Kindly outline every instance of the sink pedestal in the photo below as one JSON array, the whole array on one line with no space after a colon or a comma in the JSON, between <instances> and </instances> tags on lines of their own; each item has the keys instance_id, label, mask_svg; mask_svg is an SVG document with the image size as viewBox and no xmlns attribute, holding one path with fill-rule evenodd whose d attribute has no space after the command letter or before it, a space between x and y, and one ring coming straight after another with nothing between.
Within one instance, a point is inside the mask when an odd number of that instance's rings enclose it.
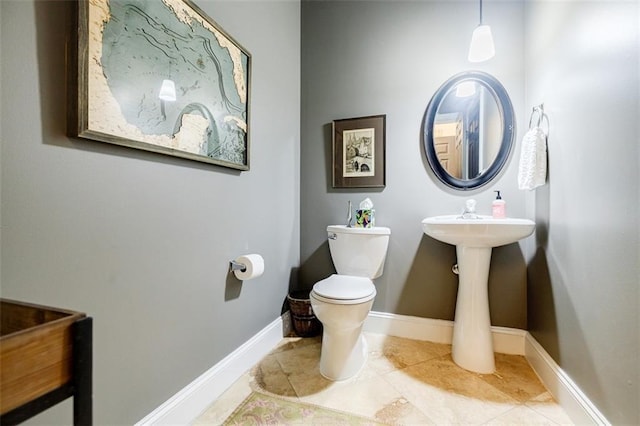
<instances>
[{"instance_id":1,"label":"sink pedestal","mask_svg":"<svg viewBox=\"0 0 640 426\"><path fill-rule=\"evenodd\" d=\"M455 363L464 368L471 371L484 374L490 374L495 371L495 367L489 310L488 291L488 279L492 247L467 247L459 244L456 248L459 274L459 283L454 323L452 349L452 357Z\"/></svg>"},{"instance_id":2,"label":"sink pedestal","mask_svg":"<svg viewBox=\"0 0 640 426\"><path fill-rule=\"evenodd\" d=\"M455 363L468 370L483 374L492 374L495 368L488 299L488 278L492 248L513 243L532 234L536 225L532 220L511 218L495 219L489 216L477 216L473 218L464 218L453 215L425 218L422 223L424 233L440 241L456 246L459 277L459 285L456 306L452 347L452 357Z\"/></svg>"}]
</instances>

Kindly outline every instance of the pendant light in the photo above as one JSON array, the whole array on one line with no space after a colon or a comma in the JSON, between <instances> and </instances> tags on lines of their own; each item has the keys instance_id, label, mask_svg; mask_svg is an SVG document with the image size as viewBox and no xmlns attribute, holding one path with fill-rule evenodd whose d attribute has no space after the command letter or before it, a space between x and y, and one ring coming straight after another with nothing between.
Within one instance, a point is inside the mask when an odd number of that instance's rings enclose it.
<instances>
[{"instance_id":1,"label":"pendant light","mask_svg":"<svg viewBox=\"0 0 640 426\"><path fill-rule=\"evenodd\" d=\"M479 0L480 8L480 23L473 32L468 57L469 62L480 62L485 61L491 58L495 55L495 51L493 39L490 26L488 25L483 25L482 16L482 0Z\"/></svg>"},{"instance_id":2,"label":"pendant light","mask_svg":"<svg viewBox=\"0 0 640 426\"><path fill-rule=\"evenodd\" d=\"M476 83L471 80L469 81L463 81L456 85L456 89L455 96L459 98L470 97L476 93Z\"/></svg>"},{"instance_id":3,"label":"pendant light","mask_svg":"<svg viewBox=\"0 0 640 426\"><path fill-rule=\"evenodd\" d=\"M159 94L161 111L162 120L166 120L165 103L168 102L173 102L177 99L176 95L175 82L170 79L165 79L162 83Z\"/></svg>"},{"instance_id":4,"label":"pendant light","mask_svg":"<svg viewBox=\"0 0 640 426\"><path fill-rule=\"evenodd\" d=\"M159 94L159 98L164 101L176 101L176 92L175 85L174 81L169 79L163 80Z\"/></svg>"}]
</instances>

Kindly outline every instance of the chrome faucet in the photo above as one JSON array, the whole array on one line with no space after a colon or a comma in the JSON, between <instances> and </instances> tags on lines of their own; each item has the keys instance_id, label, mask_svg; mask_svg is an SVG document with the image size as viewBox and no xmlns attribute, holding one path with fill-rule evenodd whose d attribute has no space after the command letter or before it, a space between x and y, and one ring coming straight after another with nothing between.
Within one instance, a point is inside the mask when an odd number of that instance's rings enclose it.
<instances>
[{"instance_id":1,"label":"chrome faucet","mask_svg":"<svg viewBox=\"0 0 640 426\"><path fill-rule=\"evenodd\" d=\"M466 201L464 210L460 218L465 219L477 219L478 217L476 213L476 200L474 199L470 199Z\"/></svg>"}]
</instances>

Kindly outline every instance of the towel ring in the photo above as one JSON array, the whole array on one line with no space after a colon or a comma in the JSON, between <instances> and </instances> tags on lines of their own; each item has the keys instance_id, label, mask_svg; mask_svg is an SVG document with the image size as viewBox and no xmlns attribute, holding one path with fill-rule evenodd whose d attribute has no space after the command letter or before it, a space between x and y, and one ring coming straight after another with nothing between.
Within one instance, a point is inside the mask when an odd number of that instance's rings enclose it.
<instances>
[{"instance_id":1,"label":"towel ring","mask_svg":"<svg viewBox=\"0 0 640 426\"><path fill-rule=\"evenodd\" d=\"M540 127L541 126L544 115L544 104L539 104L541 105L534 106L530 117L529 125L529 129L533 128L532 127L533 120L537 112L537 118L536 127Z\"/></svg>"}]
</instances>

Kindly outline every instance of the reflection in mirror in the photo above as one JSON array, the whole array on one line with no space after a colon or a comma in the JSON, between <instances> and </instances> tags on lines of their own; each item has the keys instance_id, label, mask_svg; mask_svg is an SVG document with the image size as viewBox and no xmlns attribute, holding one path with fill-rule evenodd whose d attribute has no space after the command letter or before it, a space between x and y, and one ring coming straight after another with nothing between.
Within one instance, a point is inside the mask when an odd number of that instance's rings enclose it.
<instances>
[{"instance_id":1,"label":"reflection in mirror","mask_svg":"<svg viewBox=\"0 0 640 426\"><path fill-rule=\"evenodd\" d=\"M497 155L501 138L501 120L496 101L486 89L472 81L465 81L451 88L441 103L436 113L433 132L434 142L438 159L443 167L450 175L459 179L471 179L483 173L494 161Z\"/></svg>"},{"instance_id":2,"label":"reflection in mirror","mask_svg":"<svg viewBox=\"0 0 640 426\"><path fill-rule=\"evenodd\" d=\"M512 144L513 132L513 112L507 93L498 81L487 74L478 72L467 72L453 77L441 87L430 102L425 119L425 151L430 164L436 175L447 185L461 189L471 189L485 184L497 174L506 160Z\"/></svg>"}]
</instances>

